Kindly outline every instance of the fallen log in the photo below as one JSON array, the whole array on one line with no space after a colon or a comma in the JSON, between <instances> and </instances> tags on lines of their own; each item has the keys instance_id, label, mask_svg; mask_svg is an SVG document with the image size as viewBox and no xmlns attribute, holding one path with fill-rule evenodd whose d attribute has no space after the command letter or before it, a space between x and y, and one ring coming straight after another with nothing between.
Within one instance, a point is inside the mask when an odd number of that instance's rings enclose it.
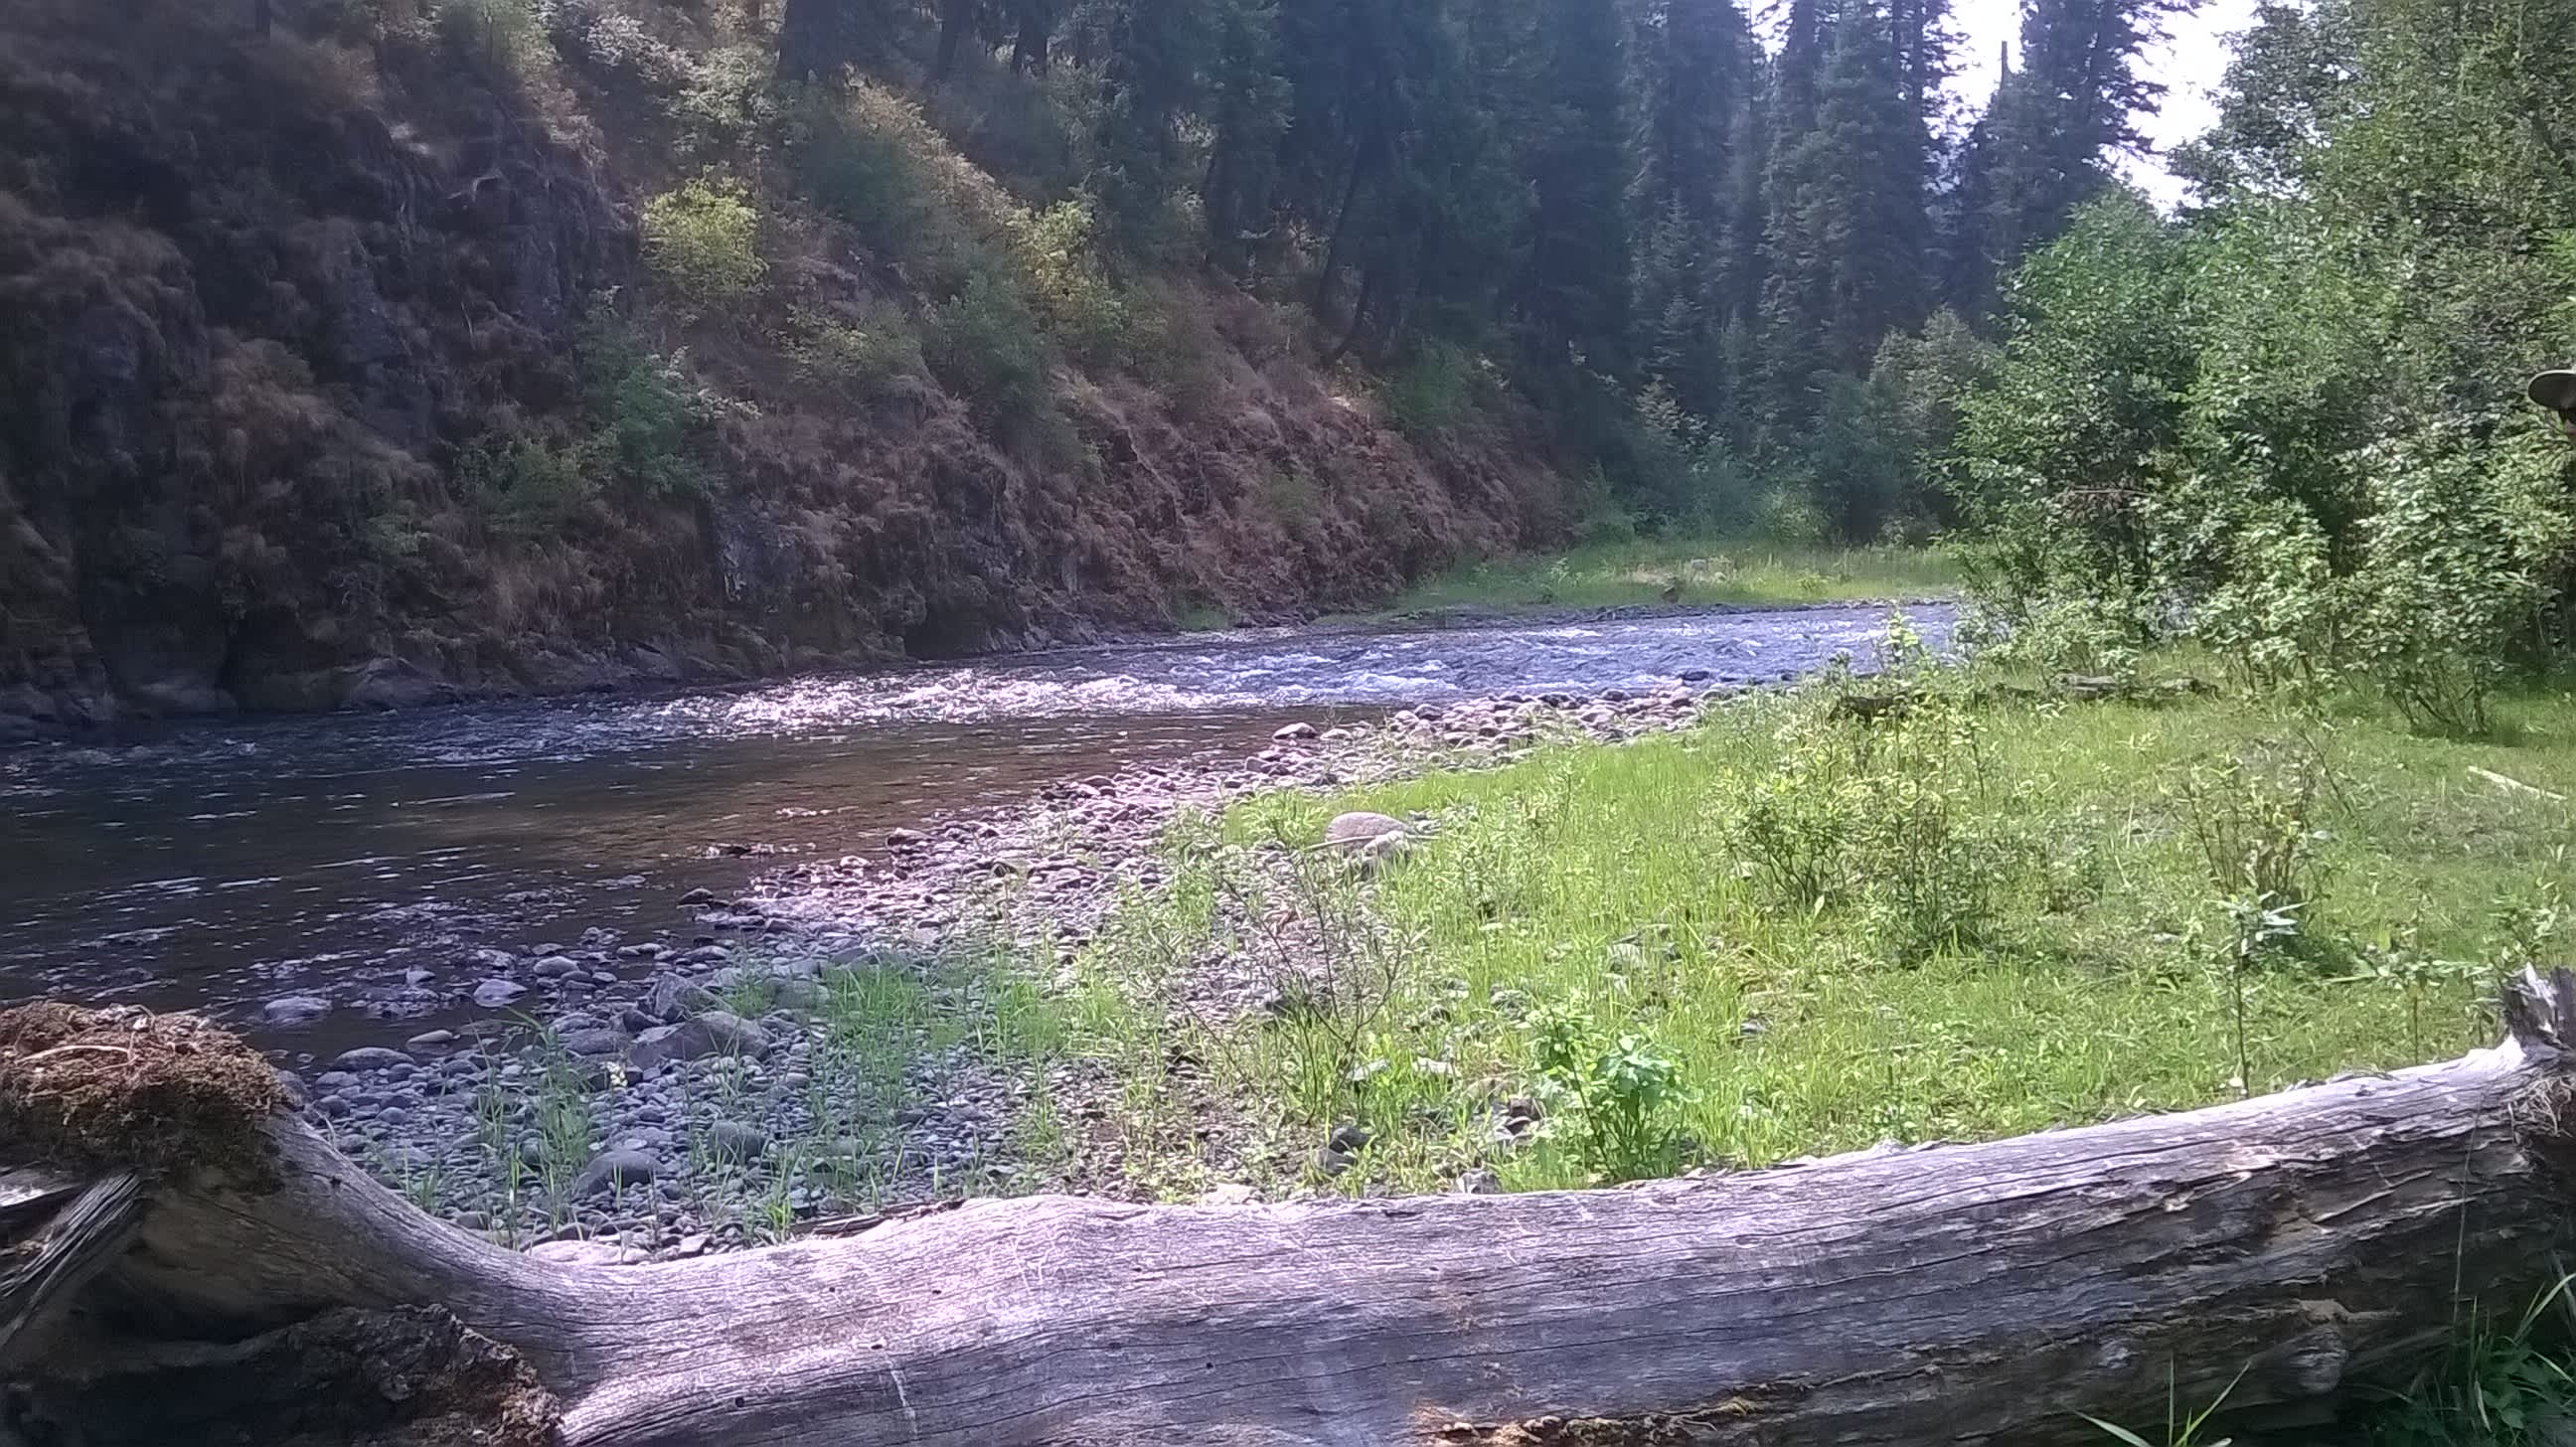
<instances>
[{"instance_id":1,"label":"fallen log","mask_svg":"<svg viewBox=\"0 0 2576 1447\"><path fill-rule=\"evenodd\" d=\"M663 1265L586 1268L535 1261L430 1219L365 1177L252 1081L255 1056L197 1021L33 1006L0 1015L0 1163L44 1166L0 1199L0 1278L7 1286L3 1442L188 1443L947 1444L1807 1443L2043 1443L2103 1440L2073 1413L2161 1422L2168 1394L2315 1421L2373 1373L2402 1372L2442 1340L2470 1295L2507 1309L2554 1277L2569 1207L2562 1112L2576 1074L2576 980L2564 974L2510 991L2506 1042L2456 1061L2198 1111L1975 1145L1872 1153L1795 1167L1615 1190L1222 1208L1154 1207L1065 1198L980 1201L851 1236Z\"/></svg>"}]
</instances>

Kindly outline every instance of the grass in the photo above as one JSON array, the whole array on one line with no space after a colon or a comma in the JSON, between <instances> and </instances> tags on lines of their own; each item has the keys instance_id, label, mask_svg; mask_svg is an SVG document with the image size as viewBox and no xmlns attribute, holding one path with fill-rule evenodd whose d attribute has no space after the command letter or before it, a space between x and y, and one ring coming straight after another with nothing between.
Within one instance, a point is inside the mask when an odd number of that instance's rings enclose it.
<instances>
[{"instance_id":1,"label":"grass","mask_svg":"<svg viewBox=\"0 0 2576 1447\"><path fill-rule=\"evenodd\" d=\"M1960 584L1956 566L1937 550L1898 548L1825 548L1704 538L1671 538L1587 546L1561 555L1488 560L1465 564L1414 586L1387 607L1392 615L1461 608L1517 609L1614 607L1657 603L1765 605L1916 599L1953 594Z\"/></svg>"},{"instance_id":2,"label":"grass","mask_svg":"<svg viewBox=\"0 0 2576 1447\"><path fill-rule=\"evenodd\" d=\"M1910 712L1863 723L1834 703L1872 686L1843 679L1722 709L1691 731L1623 746L1553 745L1496 771L1444 773L1322 797L1279 790L1174 825L1164 843L1176 880L1164 893L1130 896L1082 953L1070 1045L1123 1083L1108 1120L1129 1192L1184 1199L1236 1180L1273 1194L1556 1188L1913 1142L1981 1139L2198 1106L2330 1077L2451 1057L2496 1038L2492 990L2506 971L2563 957L2569 923L2571 805L2476 773L2576 797L2576 695L2537 691L2503 701L2498 733L2481 742L2426 737L2360 703L2301 711L2213 695L2076 703L1918 672ZM2512 1302L2464 1327L2455 1353L2369 1419L2370 1440L2399 1447L2501 1447L2576 1398L2556 1323ZM1360 808L1421 821L1418 850L1369 880L1307 848L1335 813ZM1258 1009L1208 1009L1206 982L1233 974L1269 987ZM2202 1429L2183 1402L2165 1447Z\"/></svg>"},{"instance_id":3,"label":"grass","mask_svg":"<svg viewBox=\"0 0 2576 1447\"><path fill-rule=\"evenodd\" d=\"M2236 700L2071 704L1989 700L1921 710L1903 726L1830 721L1822 691L1727 708L1693 732L1618 748L1557 747L1495 772L1447 773L1331 797L1263 795L1173 837L1179 881L1167 895L1132 901L1086 951L1085 1041L1130 1076L1130 1105L1147 1124L1222 1101L1241 1121L1239 1170L1267 1187L1317 1183L1308 1157L1332 1121L1360 1121L1372 1141L1341 1189L1445 1189L1466 1170L1492 1170L1507 1189L1553 1187L1701 1162L1748 1167L1879 1143L1986 1138L2204 1104L2330 1076L2451 1056L2494 1037L2486 996L2500 970L2554 950L2567 918L2569 806L2473 777L2472 765L2564 794L2576 792L2576 704L2557 696L2512 701L2506 741L2470 744L2417 737L2375 714L2306 722ZM2265 823L2301 796L2247 781L2292 754L2325 771L2291 847L2308 896L2278 931L2244 944L2204 840ZM1193 963L1220 954L1263 968L1312 950L1318 923L1341 940L1341 973L1314 999L1221 1025L1163 1018ZM1287 850L1350 808L1429 819L1427 845L1372 886L1305 877L1323 867ZM1207 1170L1130 1146L1131 1164L1177 1194L1205 1185ZM1284 915L1304 937L1272 939Z\"/></svg>"}]
</instances>

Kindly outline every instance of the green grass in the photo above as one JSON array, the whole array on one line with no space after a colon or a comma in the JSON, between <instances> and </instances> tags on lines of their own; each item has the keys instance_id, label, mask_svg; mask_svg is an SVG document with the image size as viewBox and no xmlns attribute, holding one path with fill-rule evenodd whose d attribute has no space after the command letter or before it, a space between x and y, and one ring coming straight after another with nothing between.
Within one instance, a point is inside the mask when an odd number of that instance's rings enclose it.
<instances>
[{"instance_id":1,"label":"green grass","mask_svg":"<svg viewBox=\"0 0 2576 1447\"><path fill-rule=\"evenodd\" d=\"M1952 594L1960 584L1956 566L1936 550L1893 548L1836 549L1702 538L1680 538L1593 545L1560 555L1489 560L1460 566L1414 586L1387 607L1390 614L1472 607L1510 609L1614 607L1658 603L1677 583L1679 603L1761 605L1913 599Z\"/></svg>"},{"instance_id":2,"label":"green grass","mask_svg":"<svg viewBox=\"0 0 2576 1447\"><path fill-rule=\"evenodd\" d=\"M1752 1166L1894 1141L1984 1138L2198 1105L2336 1074L2449 1057L2494 1036L2484 997L2501 969L2552 949L2569 885L2569 806L2481 781L2471 766L2576 795L2576 705L2556 696L2509 703L2507 742L2461 743L2412 736L2378 715L2304 724L2242 702L2038 704L1997 701L1923 712L1900 730L1827 720L1816 696L1747 702L1687 734L1621 747L1560 746L1497 772L1447 773L1330 798L1270 793L1174 840L1180 881L1167 896L1132 902L1090 948L1082 1036L1131 1075L1128 1103L1143 1121L1223 1101L1242 1118L1243 1170L1269 1187L1308 1182L1311 1153L1331 1120L1358 1119L1374 1137L1342 1188L1445 1189L1461 1171L1490 1168L1507 1188L1551 1187L1699 1162ZM2298 932L2232 971L2232 925L2194 827L2210 811L2267 818L2266 760L2314 750L2329 775L2296 844L2311 900L2293 915ZM1259 967L1294 951L1270 937L1281 914L1343 939L1343 975L1323 1008L1211 1027L1161 1019L1176 976L1220 949ZM1362 808L1435 820L1434 834L1364 899L1346 877L1280 866L1264 840L1314 841L1332 813ZM1605 1170L1604 1062L1668 1064L1668 1093L1648 1073L1647 1154ZM1176 1195L1204 1183L1188 1159L1147 1154L1140 1169ZM1497 1134L1498 1101L1539 1103L1547 1123L1516 1138ZM2243 984L2245 1061L2237 1059L2236 984ZM1175 1040L1197 1077L1172 1077ZM2248 797L2209 797L2223 780Z\"/></svg>"}]
</instances>

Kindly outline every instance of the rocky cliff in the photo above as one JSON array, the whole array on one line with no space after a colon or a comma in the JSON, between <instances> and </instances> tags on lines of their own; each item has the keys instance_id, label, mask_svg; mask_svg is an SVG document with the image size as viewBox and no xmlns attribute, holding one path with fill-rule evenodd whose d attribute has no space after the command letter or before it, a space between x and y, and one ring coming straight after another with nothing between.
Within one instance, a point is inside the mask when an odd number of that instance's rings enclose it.
<instances>
[{"instance_id":1,"label":"rocky cliff","mask_svg":"<svg viewBox=\"0 0 2576 1447\"><path fill-rule=\"evenodd\" d=\"M971 365L872 366L863 381L810 363L814 339L857 335L831 318L879 318L877 333L921 331L966 303L872 228L810 202L774 163L737 158L761 213L761 285L726 307L695 306L644 260L638 212L698 161L636 55L702 64L708 19L681 6L551 13L536 66L512 65L435 7L364 3L0 0L0 721L2 731L235 709L300 710L752 674L1000 648L1169 624L1183 609L1274 619L1379 597L1419 571L1560 529L1566 503L1529 432L1500 409L1424 442L1392 430L1350 376L1324 373L1294 314L1188 266L1126 276L1123 294L1153 302L1162 363L1051 350L1040 405L979 395ZM705 90L708 62L659 83L670 95Z\"/></svg>"}]
</instances>

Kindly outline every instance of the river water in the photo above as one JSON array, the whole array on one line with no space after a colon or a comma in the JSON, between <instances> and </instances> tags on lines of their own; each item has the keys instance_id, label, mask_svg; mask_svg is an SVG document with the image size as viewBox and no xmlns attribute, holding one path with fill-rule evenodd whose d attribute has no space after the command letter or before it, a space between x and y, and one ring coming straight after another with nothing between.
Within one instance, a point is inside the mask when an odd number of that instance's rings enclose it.
<instances>
[{"instance_id":1,"label":"river water","mask_svg":"<svg viewBox=\"0 0 2576 1447\"><path fill-rule=\"evenodd\" d=\"M1888 616L1883 606L1683 614L1586 623L1398 630L1258 630L711 691L203 725L0 754L0 1000L43 994L213 1011L253 1027L266 1045L298 1055L401 1040L426 1014L406 972L448 972L468 950L573 945L587 931L688 944L693 925L678 896L700 886L722 894L783 861L873 851L891 830L964 808L1006 808L1048 784L1160 761L1241 758L1290 718L1317 723L1458 697L1657 688L1680 678L1770 683L1849 654L1866 667ZM338 1007L318 1021L288 1028L261 1025L261 1002L290 994L323 995ZM1915 608L1917 625L1938 634L1947 610Z\"/></svg>"}]
</instances>

